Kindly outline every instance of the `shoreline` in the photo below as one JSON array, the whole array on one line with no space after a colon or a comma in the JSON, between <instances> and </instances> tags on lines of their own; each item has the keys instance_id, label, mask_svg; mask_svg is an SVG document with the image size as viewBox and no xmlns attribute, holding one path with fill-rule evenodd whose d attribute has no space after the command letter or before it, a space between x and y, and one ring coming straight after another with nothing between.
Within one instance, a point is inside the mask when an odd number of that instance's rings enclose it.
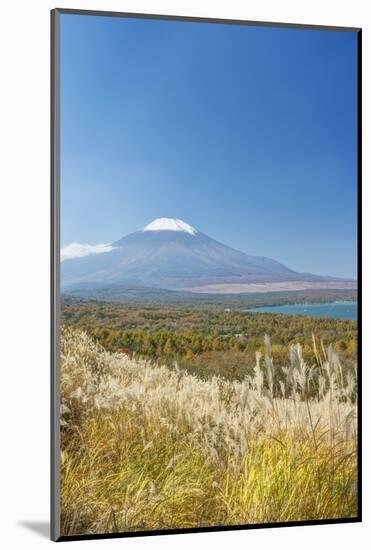
<instances>
[{"instance_id":1,"label":"shoreline","mask_svg":"<svg viewBox=\"0 0 371 550\"><path fill-rule=\"evenodd\" d=\"M256 313L278 315L327 318L341 320L358 321L358 301L351 300L337 301L328 302L314 302L310 303L306 302L298 303L291 303L268 305L258 305L251 308L245 309L243 311L251 314ZM347 307L346 311L342 310L341 306ZM350 312L350 316L345 314Z\"/></svg>"},{"instance_id":2,"label":"shoreline","mask_svg":"<svg viewBox=\"0 0 371 550\"><path fill-rule=\"evenodd\" d=\"M321 302L320 301L310 302L302 302L302 301L271 304L268 305L264 304L253 306L253 309L266 308L280 307L291 306L303 306L305 305L310 306L314 306L316 305L321 306L332 305L339 304L337 305L345 304L354 305L358 305L358 300L341 300L327 301L329 300Z\"/></svg>"}]
</instances>

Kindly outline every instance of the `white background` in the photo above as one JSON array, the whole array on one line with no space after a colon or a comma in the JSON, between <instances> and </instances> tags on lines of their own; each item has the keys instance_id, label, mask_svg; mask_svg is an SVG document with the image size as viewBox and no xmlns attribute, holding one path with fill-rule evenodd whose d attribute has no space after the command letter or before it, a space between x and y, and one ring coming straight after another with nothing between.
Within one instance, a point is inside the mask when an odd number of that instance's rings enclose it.
<instances>
[{"instance_id":1,"label":"white background","mask_svg":"<svg viewBox=\"0 0 371 550\"><path fill-rule=\"evenodd\" d=\"M1 296L0 307L1 341L0 364L1 404L0 431L0 544L5 548L39 548L54 544L48 540L49 498L49 35L49 9L63 7L256 20L363 27L363 50L364 100L370 97L370 16L367 9L368 1L350 0L258 0L252 1L222 0L179 0L167 1L83 0L52 2L48 0L8 0L2 3L0 25L0 83L1 175L0 182ZM367 536L371 541L370 516L370 424L370 407L367 398L370 388L370 338L366 338L371 324L368 309L370 302L370 257L364 246L364 339L363 384L365 399L363 415L364 428L364 524L358 524L272 529L233 532L150 537L104 541L70 542L68 548L95 548L124 546L131 549L201 548L208 544L213 547L262 548L306 549L331 547L336 549L365 548ZM371 226L368 154L370 150L370 109L363 104L364 122L364 243L369 240Z\"/></svg>"}]
</instances>

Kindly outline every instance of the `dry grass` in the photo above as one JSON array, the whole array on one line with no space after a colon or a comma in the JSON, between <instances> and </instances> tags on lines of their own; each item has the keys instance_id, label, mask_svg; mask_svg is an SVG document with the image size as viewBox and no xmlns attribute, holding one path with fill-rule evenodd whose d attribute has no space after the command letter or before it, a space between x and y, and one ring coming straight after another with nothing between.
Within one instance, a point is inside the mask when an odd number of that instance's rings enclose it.
<instances>
[{"instance_id":1,"label":"dry grass","mask_svg":"<svg viewBox=\"0 0 371 550\"><path fill-rule=\"evenodd\" d=\"M231 382L216 378L204 381L184 372L154 366L143 360L133 360L122 354L108 353L85 334L71 329L63 329L61 383L62 407L62 531L64 535L74 534L179 528L347 517L357 515L356 404L356 368L345 373L333 349L318 351L314 342L317 363L310 367L303 359L300 346L290 347L286 368L273 365L268 337L264 357L257 356L254 375L241 382Z\"/></svg>"}]
</instances>

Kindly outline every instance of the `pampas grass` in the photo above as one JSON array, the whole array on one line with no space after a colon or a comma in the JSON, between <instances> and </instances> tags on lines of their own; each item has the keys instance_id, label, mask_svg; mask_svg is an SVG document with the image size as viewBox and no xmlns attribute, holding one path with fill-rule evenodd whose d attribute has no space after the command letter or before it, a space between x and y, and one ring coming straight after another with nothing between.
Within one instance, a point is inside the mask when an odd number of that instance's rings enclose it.
<instances>
[{"instance_id":1,"label":"pampas grass","mask_svg":"<svg viewBox=\"0 0 371 550\"><path fill-rule=\"evenodd\" d=\"M61 491L62 531L64 535L166 529L352 517L357 515L357 498L356 367L345 372L332 347L324 350L313 341L316 363L310 366L304 361L300 345L289 347L287 365L277 366L273 363L269 338L265 338L265 355L257 354L254 374L239 382L213 377L205 381L175 368L171 369L106 351L83 332L62 327L61 346Z\"/></svg>"}]
</instances>

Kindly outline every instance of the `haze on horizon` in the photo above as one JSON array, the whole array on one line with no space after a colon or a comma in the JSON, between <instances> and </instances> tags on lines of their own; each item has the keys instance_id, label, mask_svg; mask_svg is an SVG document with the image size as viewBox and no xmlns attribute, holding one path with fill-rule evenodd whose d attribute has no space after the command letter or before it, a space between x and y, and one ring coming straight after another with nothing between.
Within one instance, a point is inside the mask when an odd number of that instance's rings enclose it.
<instances>
[{"instance_id":1,"label":"haze on horizon","mask_svg":"<svg viewBox=\"0 0 371 550\"><path fill-rule=\"evenodd\" d=\"M298 271L350 278L356 278L357 153L356 98L356 33L220 25L65 15L62 19L61 86L62 135L61 222L62 245L78 244L106 246L162 217L178 218L218 241L248 254L272 258Z\"/></svg>"}]
</instances>

